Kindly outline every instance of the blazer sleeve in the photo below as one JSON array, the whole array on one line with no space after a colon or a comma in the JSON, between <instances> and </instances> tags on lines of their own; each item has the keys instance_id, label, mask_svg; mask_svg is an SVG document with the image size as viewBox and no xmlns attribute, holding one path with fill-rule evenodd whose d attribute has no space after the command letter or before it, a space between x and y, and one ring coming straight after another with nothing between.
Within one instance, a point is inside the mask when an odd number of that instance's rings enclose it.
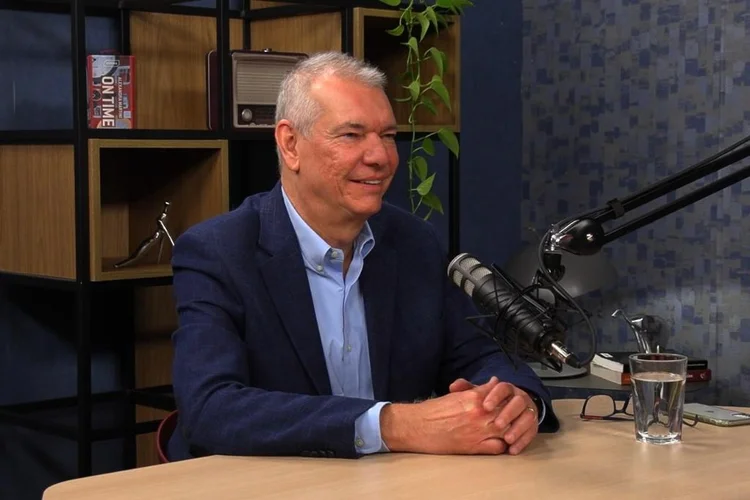
<instances>
[{"instance_id":1,"label":"blazer sleeve","mask_svg":"<svg viewBox=\"0 0 750 500\"><path fill-rule=\"evenodd\" d=\"M466 319L479 314L469 297L446 278L444 288L443 326L444 330L445 352L440 372L439 390L442 395L448 391L448 386L458 378L463 378L475 384L485 384L494 374L501 381L510 383L526 391L534 394L544 402L546 410L544 419L540 423L540 432L553 432L559 430L559 422L553 410L550 393L533 370L522 360L510 353L510 357L501 351L497 345Z\"/></svg>"},{"instance_id":2,"label":"blazer sleeve","mask_svg":"<svg viewBox=\"0 0 750 500\"><path fill-rule=\"evenodd\" d=\"M294 455L355 458L359 456L354 445L355 420L374 405L375 401L328 395L308 395L268 391L250 385L247 347L242 338L245 322L243 304L233 287L229 274L216 247L214 235L206 231L202 233L193 228L178 239L173 250L174 291L178 316L178 327L174 334L173 385L179 416L180 430L193 455L219 454L230 455Z\"/></svg>"}]
</instances>

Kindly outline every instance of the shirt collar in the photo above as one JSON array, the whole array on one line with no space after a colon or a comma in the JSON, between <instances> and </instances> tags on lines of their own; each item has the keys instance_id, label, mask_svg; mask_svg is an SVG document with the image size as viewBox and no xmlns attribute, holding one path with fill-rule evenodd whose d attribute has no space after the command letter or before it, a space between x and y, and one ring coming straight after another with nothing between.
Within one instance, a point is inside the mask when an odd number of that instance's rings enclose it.
<instances>
[{"instance_id":1,"label":"shirt collar","mask_svg":"<svg viewBox=\"0 0 750 500\"><path fill-rule=\"evenodd\" d=\"M307 263L315 268L319 266L323 266L327 257L332 257L332 252L336 251L341 252L341 249L334 249L320 237L301 217L291 202L282 186L282 194L285 206L298 239L303 257ZM361 256L362 259L367 256L374 246L375 242L374 236L368 222L366 221L361 231L353 243L354 257Z\"/></svg>"}]
</instances>

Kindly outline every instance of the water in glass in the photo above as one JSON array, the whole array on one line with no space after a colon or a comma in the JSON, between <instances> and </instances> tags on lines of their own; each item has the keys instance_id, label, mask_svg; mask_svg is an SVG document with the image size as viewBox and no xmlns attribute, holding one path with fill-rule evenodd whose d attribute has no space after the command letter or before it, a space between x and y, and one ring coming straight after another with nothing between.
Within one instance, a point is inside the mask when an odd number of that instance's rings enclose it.
<instances>
[{"instance_id":1,"label":"water in glass","mask_svg":"<svg viewBox=\"0 0 750 500\"><path fill-rule=\"evenodd\" d=\"M686 380L684 375L662 371L632 373L631 379L633 394L636 440L656 444L669 444L681 441L684 398L684 391Z\"/></svg>"}]
</instances>

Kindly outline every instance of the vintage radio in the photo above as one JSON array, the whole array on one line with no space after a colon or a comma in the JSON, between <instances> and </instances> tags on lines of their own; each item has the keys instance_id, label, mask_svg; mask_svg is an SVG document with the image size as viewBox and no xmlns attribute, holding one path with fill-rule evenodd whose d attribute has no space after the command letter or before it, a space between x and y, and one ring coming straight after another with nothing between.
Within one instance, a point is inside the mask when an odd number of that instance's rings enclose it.
<instances>
[{"instance_id":1,"label":"vintage radio","mask_svg":"<svg viewBox=\"0 0 750 500\"><path fill-rule=\"evenodd\" d=\"M275 105L281 82L296 64L307 56L306 54L277 52L266 49L262 51L238 50L230 51L231 71L226 91L230 94L231 106L229 110L232 128L239 129L265 127L273 127L275 118ZM220 113L219 62L216 49L207 54L207 67L208 125L212 131L220 128L219 119Z\"/></svg>"}]
</instances>

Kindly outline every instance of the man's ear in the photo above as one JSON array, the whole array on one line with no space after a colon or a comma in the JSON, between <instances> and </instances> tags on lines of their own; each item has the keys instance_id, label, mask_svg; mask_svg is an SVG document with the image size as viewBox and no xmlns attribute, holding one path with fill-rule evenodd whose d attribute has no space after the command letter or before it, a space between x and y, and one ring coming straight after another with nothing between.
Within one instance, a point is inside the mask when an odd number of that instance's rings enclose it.
<instances>
[{"instance_id":1,"label":"man's ear","mask_svg":"<svg viewBox=\"0 0 750 500\"><path fill-rule=\"evenodd\" d=\"M275 140L284 163L284 168L288 168L297 173L299 167L298 136L297 132L288 120L283 119L276 124L275 131Z\"/></svg>"}]
</instances>

